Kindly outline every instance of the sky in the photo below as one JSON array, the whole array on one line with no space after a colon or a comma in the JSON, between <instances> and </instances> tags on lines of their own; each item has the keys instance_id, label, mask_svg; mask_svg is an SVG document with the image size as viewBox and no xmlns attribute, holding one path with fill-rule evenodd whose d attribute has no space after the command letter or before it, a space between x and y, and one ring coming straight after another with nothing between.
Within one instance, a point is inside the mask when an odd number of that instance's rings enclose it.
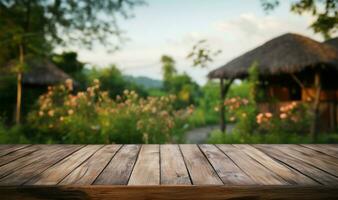
<instances>
[{"instance_id":1,"label":"sky","mask_svg":"<svg viewBox=\"0 0 338 200\"><path fill-rule=\"evenodd\" d=\"M225 64L234 58L277 36L289 32L301 34L310 37L319 41L323 40L321 35L313 33L309 26L314 19L309 15L304 15L300 16L290 12L290 5L291 1L283 0L278 8L269 14L266 14L261 7L260 0L200 0L146 0L147 5L134 8L133 13L134 17L130 19L118 21L120 28L125 31L124 36L129 39L121 45L121 50L114 52L110 52L103 46L99 45L91 50L87 50L81 49L77 50L81 61L86 62L99 67L106 67L112 64L116 64L119 69L125 74L136 76L145 76L156 79L162 79L160 57L165 54L173 57L176 62L176 67L179 72L185 72L191 76L200 84L204 84L207 80L207 76L208 72ZM206 69L192 67L192 61L186 58L195 43L202 39L206 39L209 47L214 50L220 50L222 51Z\"/></svg>"}]
</instances>

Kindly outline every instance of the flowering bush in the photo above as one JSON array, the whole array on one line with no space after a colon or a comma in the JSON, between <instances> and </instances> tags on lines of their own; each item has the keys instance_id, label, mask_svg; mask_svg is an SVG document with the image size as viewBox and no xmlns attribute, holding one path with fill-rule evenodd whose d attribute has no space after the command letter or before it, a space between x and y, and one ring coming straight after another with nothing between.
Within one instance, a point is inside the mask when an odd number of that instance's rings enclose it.
<instances>
[{"instance_id":1,"label":"flowering bush","mask_svg":"<svg viewBox=\"0 0 338 200\"><path fill-rule=\"evenodd\" d=\"M307 131L310 126L311 116L308 112L309 110L307 104L301 104L294 102L282 105L279 110L273 113L269 112L259 112L256 103L245 98L239 97L232 97L224 101L227 113L227 120L235 124L233 131L238 134L265 133L267 134L273 132L277 133L283 130L284 133L303 133Z\"/></svg>"},{"instance_id":2,"label":"flowering bush","mask_svg":"<svg viewBox=\"0 0 338 200\"><path fill-rule=\"evenodd\" d=\"M194 111L192 107L180 110L175 110L172 106L175 100L175 96L141 98L133 91L125 90L121 96L117 96L116 99L111 99L106 91L100 91L100 82L95 79L92 86L88 87L86 91L72 94L72 82L68 79L65 84L48 88L48 92L40 97L38 103L38 109L30 113L27 121L41 134L51 134L55 141L59 142L74 143L157 143L174 142L179 139L179 133L183 133L187 117Z\"/></svg>"}]
</instances>

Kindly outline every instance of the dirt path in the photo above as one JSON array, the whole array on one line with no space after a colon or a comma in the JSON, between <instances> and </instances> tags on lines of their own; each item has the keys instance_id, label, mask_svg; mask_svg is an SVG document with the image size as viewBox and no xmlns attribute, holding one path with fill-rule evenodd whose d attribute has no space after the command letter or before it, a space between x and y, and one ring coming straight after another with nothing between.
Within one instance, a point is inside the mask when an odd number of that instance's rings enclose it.
<instances>
[{"instance_id":1,"label":"dirt path","mask_svg":"<svg viewBox=\"0 0 338 200\"><path fill-rule=\"evenodd\" d=\"M186 133L186 143L193 144L199 144L206 143L209 135L213 130L219 129L219 125L208 125L208 126L197 128L191 130ZM230 133L233 127L233 125L232 124L228 124L227 127L227 133Z\"/></svg>"}]
</instances>

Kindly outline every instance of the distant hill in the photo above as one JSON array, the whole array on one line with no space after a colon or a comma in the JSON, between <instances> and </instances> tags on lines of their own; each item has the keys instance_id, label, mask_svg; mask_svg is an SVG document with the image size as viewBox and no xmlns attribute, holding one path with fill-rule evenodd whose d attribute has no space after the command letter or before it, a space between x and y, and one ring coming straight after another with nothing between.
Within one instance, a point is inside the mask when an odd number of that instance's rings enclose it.
<instances>
[{"instance_id":1,"label":"distant hill","mask_svg":"<svg viewBox=\"0 0 338 200\"><path fill-rule=\"evenodd\" d=\"M124 76L124 79L128 81L133 82L137 84L142 86L147 89L154 88L161 88L163 84L164 83L160 80L158 80L143 76L136 77L130 76Z\"/></svg>"}]
</instances>

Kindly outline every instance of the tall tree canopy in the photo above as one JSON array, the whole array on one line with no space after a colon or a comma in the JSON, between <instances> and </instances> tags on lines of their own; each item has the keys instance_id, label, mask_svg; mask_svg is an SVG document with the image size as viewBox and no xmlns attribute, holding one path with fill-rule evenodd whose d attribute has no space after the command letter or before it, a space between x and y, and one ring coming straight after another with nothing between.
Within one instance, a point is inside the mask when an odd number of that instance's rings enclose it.
<instances>
[{"instance_id":1,"label":"tall tree canopy","mask_svg":"<svg viewBox=\"0 0 338 200\"><path fill-rule=\"evenodd\" d=\"M313 29L315 33L321 33L325 39L330 39L331 35L337 32L338 28L338 0L295 0L291 5L291 11L298 14L310 13L316 18L314 22L309 26ZM270 11L280 4L280 0L261 0L262 5L265 11L269 12Z\"/></svg>"},{"instance_id":2,"label":"tall tree canopy","mask_svg":"<svg viewBox=\"0 0 338 200\"><path fill-rule=\"evenodd\" d=\"M109 36L113 35L120 37L121 31L117 24L117 18L122 17L127 18L131 16L130 11L134 6L142 4L142 0L106 0L102 1L80 0L0 0L0 40L1 50L5 46L11 49L17 49L17 43L23 43L26 52L35 53L44 53L53 46L58 45L77 45L89 47L98 42L102 44L112 46ZM10 54L17 54L17 50L7 53L1 51L2 60L15 56Z\"/></svg>"},{"instance_id":3,"label":"tall tree canopy","mask_svg":"<svg viewBox=\"0 0 338 200\"><path fill-rule=\"evenodd\" d=\"M0 0L0 67L8 72L8 69L2 67L10 60L16 60L14 67L11 67L16 74L17 78L17 94L16 117L16 122L20 123L22 84L22 75L25 68L25 58L28 54L39 55L51 54L51 50L57 46L83 46L89 48L98 42L105 45L113 46L109 36L114 35L119 39L121 31L117 25L117 18L120 17L128 18L130 9L134 6L143 3L142 0L106 0L102 1L88 0Z\"/></svg>"}]
</instances>

